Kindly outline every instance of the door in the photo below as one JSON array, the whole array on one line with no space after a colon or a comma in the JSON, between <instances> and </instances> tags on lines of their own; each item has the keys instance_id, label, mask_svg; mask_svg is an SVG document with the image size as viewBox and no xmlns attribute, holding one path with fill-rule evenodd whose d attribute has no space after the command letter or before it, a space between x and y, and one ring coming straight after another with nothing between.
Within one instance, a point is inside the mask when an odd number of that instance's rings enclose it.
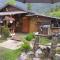
<instances>
[{"instance_id":1,"label":"door","mask_svg":"<svg viewBox=\"0 0 60 60\"><path fill-rule=\"evenodd\" d=\"M24 17L23 20L22 31L22 32L27 33L29 32L29 21L28 17Z\"/></svg>"}]
</instances>

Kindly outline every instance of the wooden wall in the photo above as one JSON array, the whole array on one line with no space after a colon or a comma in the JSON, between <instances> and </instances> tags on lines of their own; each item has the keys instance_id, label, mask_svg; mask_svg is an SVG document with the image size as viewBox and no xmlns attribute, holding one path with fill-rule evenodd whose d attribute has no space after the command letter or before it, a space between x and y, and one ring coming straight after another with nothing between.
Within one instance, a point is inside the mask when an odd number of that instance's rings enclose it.
<instances>
[{"instance_id":1,"label":"wooden wall","mask_svg":"<svg viewBox=\"0 0 60 60\"><path fill-rule=\"evenodd\" d=\"M37 32L37 24L36 26L37 21L36 18L31 18L30 23L30 27L29 32Z\"/></svg>"},{"instance_id":2,"label":"wooden wall","mask_svg":"<svg viewBox=\"0 0 60 60\"><path fill-rule=\"evenodd\" d=\"M38 17L33 17L32 19L31 17L30 24L30 30L29 28L30 32L38 32L38 28L39 28L37 24L37 23L41 23L44 22L45 23L46 21L47 25L48 23L49 25L51 20L49 18L41 17L36 18ZM47 32L49 35L51 32L49 28Z\"/></svg>"},{"instance_id":3,"label":"wooden wall","mask_svg":"<svg viewBox=\"0 0 60 60\"><path fill-rule=\"evenodd\" d=\"M50 34L55 33L59 33L60 32L60 28L56 27L55 28L51 28L51 32L53 33Z\"/></svg>"}]
</instances>

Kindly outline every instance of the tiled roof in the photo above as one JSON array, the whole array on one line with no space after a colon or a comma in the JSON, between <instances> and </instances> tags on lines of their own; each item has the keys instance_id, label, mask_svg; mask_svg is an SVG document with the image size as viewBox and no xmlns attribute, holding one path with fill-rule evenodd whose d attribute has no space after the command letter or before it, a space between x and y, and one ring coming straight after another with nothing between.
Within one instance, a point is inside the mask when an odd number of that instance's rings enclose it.
<instances>
[{"instance_id":1,"label":"tiled roof","mask_svg":"<svg viewBox=\"0 0 60 60\"><path fill-rule=\"evenodd\" d=\"M58 3L51 4L49 3L31 3L32 7L32 11L36 11L38 13L43 14L47 14L52 8L56 8L56 6L60 6L60 2ZM27 5L27 4L26 3L26 5Z\"/></svg>"},{"instance_id":2,"label":"tiled roof","mask_svg":"<svg viewBox=\"0 0 60 60\"><path fill-rule=\"evenodd\" d=\"M52 4L48 3L31 3L32 5L32 10L35 14L36 12L36 15L48 17L53 18L60 19L60 17L53 16L53 17L49 15L48 16L49 11L53 8L57 8L55 7L58 6L60 7L60 2ZM27 5L27 4L26 3L26 5Z\"/></svg>"},{"instance_id":3,"label":"tiled roof","mask_svg":"<svg viewBox=\"0 0 60 60\"><path fill-rule=\"evenodd\" d=\"M36 12L40 14L45 14L45 16L48 16L46 14L49 13L47 12L51 10L51 8L55 8L56 6L60 6L60 2L57 3L52 4L48 3L31 3L32 5L32 11ZM25 11L27 11L28 7L27 9L27 4L25 2L25 4L21 2L17 1L16 0L16 4L14 6ZM0 9L4 8L7 4L5 4L6 0L0 0Z\"/></svg>"},{"instance_id":4,"label":"tiled roof","mask_svg":"<svg viewBox=\"0 0 60 60\"><path fill-rule=\"evenodd\" d=\"M27 11L27 8L25 4L21 2L16 1L16 4L14 6L25 11ZM0 0L0 9L4 8L7 4L6 3L5 4L6 0Z\"/></svg>"},{"instance_id":5,"label":"tiled roof","mask_svg":"<svg viewBox=\"0 0 60 60\"><path fill-rule=\"evenodd\" d=\"M60 2L60 0L25 0L25 2L37 3L50 3L55 2L53 3L57 2ZM24 0L18 0L16 1L24 2Z\"/></svg>"}]
</instances>

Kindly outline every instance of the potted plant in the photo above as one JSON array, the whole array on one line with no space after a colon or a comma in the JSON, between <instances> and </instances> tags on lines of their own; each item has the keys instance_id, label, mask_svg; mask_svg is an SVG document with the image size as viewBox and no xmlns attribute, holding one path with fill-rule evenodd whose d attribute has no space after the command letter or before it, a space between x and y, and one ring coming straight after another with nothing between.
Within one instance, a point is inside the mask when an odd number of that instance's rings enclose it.
<instances>
[{"instance_id":1,"label":"potted plant","mask_svg":"<svg viewBox=\"0 0 60 60\"><path fill-rule=\"evenodd\" d=\"M26 42L25 41L23 45L22 43L21 50L26 53L31 50L31 49L30 45Z\"/></svg>"},{"instance_id":2,"label":"potted plant","mask_svg":"<svg viewBox=\"0 0 60 60\"><path fill-rule=\"evenodd\" d=\"M31 41L34 37L35 39L35 35L33 33L29 33L26 37L25 39L28 41Z\"/></svg>"}]
</instances>

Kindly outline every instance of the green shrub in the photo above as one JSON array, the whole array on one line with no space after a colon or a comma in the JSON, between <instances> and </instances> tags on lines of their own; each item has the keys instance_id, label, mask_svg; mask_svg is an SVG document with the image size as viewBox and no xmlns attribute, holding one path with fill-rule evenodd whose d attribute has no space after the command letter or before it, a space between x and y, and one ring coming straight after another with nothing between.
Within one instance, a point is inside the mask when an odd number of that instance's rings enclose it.
<instances>
[{"instance_id":1,"label":"green shrub","mask_svg":"<svg viewBox=\"0 0 60 60\"><path fill-rule=\"evenodd\" d=\"M27 52L31 50L31 48L29 44L25 42L26 43L22 44L21 49L22 51Z\"/></svg>"},{"instance_id":2,"label":"green shrub","mask_svg":"<svg viewBox=\"0 0 60 60\"><path fill-rule=\"evenodd\" d=\"M2 29L2 37L6 38L9 37L10 32L8 27L7 26L3 26Z\"/></svg>"},{"instance_id":3,"label":"green shrub","mask_svg":"<svg viewBox=\"0 0 60 60\"><path fill-rule=\"evenodd\" d=\"M28 41L31 41L34 37L35 39L35 35L32 33L31 33L27 35L25 39Z\"/></svg>"}]
</instances>

